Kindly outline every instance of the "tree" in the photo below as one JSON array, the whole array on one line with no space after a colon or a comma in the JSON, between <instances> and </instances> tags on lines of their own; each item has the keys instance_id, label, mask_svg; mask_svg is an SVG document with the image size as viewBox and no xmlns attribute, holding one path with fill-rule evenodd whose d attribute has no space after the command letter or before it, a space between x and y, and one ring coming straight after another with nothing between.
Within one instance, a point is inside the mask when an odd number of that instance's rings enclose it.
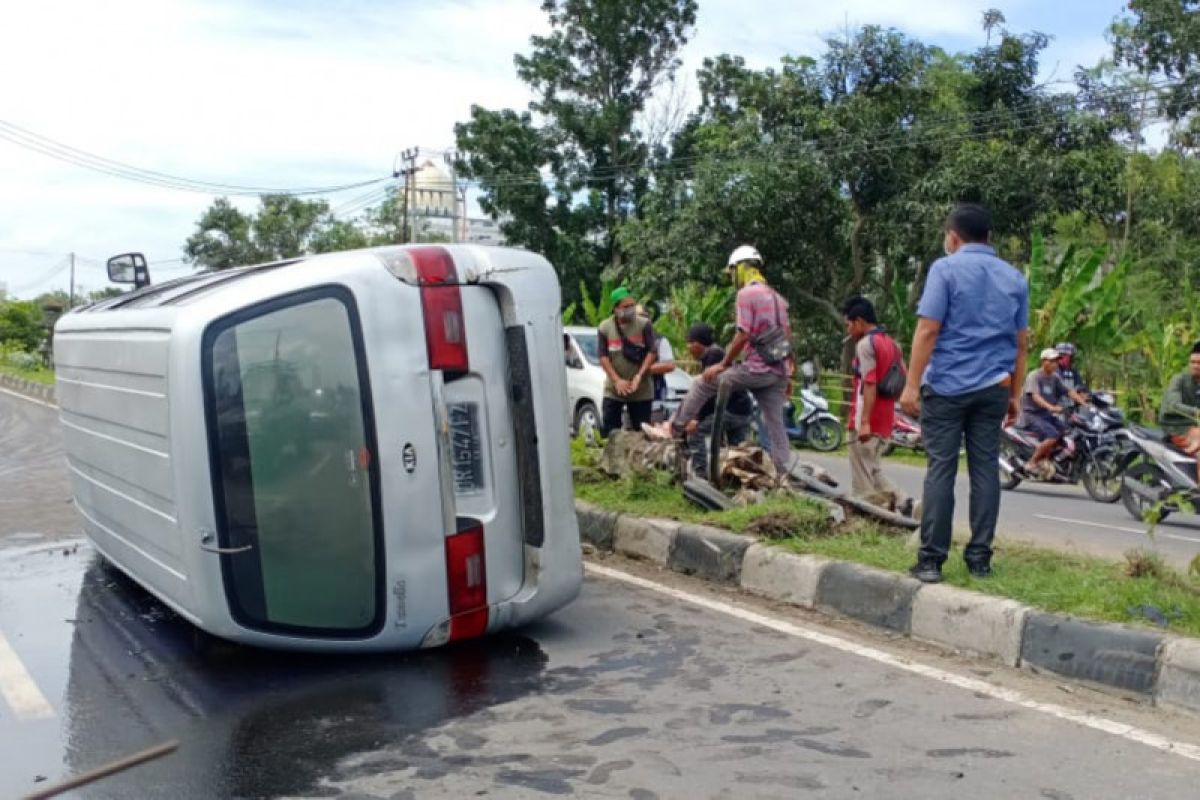
<instances>
[{"instance_id":1,"label":"tree","mask_svg":"<svg viewBox=\"0 0 1200 800\"><path fill-rule=\"evenodd\" d=\"M36 301L26 301L8 300L0 302L0 346L13 347L20 351L30 353L36 352L39 346L45 337L45 330L42 324L42 311Z\"/></svg>"},{"instance_id":2,"label":"tree","mask_svg":"<svg viewBox=\"0 0 1200 800\"><path fill-rule=\"evenodd\" d=\"M223 269L258 262L258 252L251 239L252 218L234 207L226 197L217 199L202 215L197 224L197 231L187 239L184 247L185 261L207 269Z\"/></svg>"},{"instance_id":3,"label":"tree","mask_svg":"<svg viewBox=\"0 0 1200 800\"><path fill-rule=\"evenodd\" d=\"M225 198L218 198L201 216L195 233L187 239L184 250L187 262L206 269L219 269L296 257L301 255L364 247L374 242L368 234L352 222L334 218L326 201L301 199L294 196L277 194L261 196L259 210L249 215L241 212Z\"/></svg>"},{"instance_id":4,"label":"tree","mask_svg":"<svg viewBox=\"0 0 1200 800\"><path fill-rule=\"evenodd\" d=\"M1161 110L1175 125L1171 136L1176 144L1191 149L1200 146L1200 128L1193 114L1200 104L1200 0L1129 0L1128 7L1132 15L1118 18L1110 29L1116 64L1132 67L1145 77L1168 81Z\"/></svg>"},{"instance_id":5,"label":"tree","mask_svg":"<svg viewBox=\"0 0 1200 800\"><path fill-rule=\"evenodd\" d=\"M472 107L471 120L456 125L459 173L481 182L483 209L501 222L507 240L545 254L559 269L563 285L571 292L579 279L594 287L600 267L607 263L616 277L622 262L616 235L620 222L632 213L645 182L638 176L648 151L633 125L657 86L672 78L679 62L677 56L696 21L696 0L645 0L627 3L610 0L544 0L542 7L550 20L551 34L531 37L531 53L514 57L518 75L537 95L527 112Z\"/></svg>"}]
</instances>

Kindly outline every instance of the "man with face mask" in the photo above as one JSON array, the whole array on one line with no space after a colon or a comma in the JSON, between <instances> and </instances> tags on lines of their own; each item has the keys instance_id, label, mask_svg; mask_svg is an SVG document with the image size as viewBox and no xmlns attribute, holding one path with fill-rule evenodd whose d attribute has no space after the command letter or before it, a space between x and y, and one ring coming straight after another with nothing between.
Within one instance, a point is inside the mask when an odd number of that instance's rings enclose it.
<instances>
[{"instance_id":1,"label":"man with face mask","mask_svg":"<svg viewBox=\"0 0 1200 800\"><path fill-rule=\"evenodd\" d=\"M611 431L621 428L623 413L627 409L634 431L651 421L654 387L649 372L656 359L656 337L649 319L637 313L637 301L629 290L623 286L613 290L610 296L614 306L612 316L601 323L598 329L598 350L600 363L607 376L602 404L602 436L608 436Z\"/></svg>"},{"instance_id":2,"label":"man with face mask","mask_svg":"<svg viewBox=\"0 0 1200 800\"><path fill-rule=\"evenodd\" d=\"M1000 504L999 449L1002 424L1013 422L1019 413L1028 342L1028 282L1020 272L997 256L990 243L990 216L982 206L962 203L953 210L945 223L944 248L947 255L932 264L918 309L919 320L913 342L906 386L899 402L909 415L919 414L928 455L918 560L909 573L925 583L939 582L951 541L959 449L965 438L970 479L970 540L963 554L971 576L982 578L991 575L992 545Z\"/></svg>"},{"instance_id":3,"label":"man with face mask","mask_svg":"<svg viewBox=\"0 0 1200 800\"><path fill-rule=\"evenodd\" d=\"M770 455L778 474L785 474L790 464L791 451L783 419L783 412L794 364L790 352L791 335L787 302L768 285L761 271L762 257L753 246L741 246L734 250L727 262L727 270L738 290L736 302L736 333L721 361L706 368L701 379L695 381L671 423L675 436L682 438L690 422L695 419L708 401L717 395L719 387L727 385L730 391L748 390L757 400L765 420L770 446ZM742 362L734 364L735 359L748 349L748 354Z\"/></svg>"}]
</instances>

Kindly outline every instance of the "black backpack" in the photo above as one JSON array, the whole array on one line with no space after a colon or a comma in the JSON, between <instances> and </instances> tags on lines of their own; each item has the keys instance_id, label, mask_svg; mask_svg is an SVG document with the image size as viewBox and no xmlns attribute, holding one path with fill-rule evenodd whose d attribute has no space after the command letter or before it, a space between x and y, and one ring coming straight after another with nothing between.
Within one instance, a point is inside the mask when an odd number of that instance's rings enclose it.
<instances>
[{"instance_id":1,"label":"black backpack","mask_svg":"<svg viewBox=\"0 0 1200 800\"><path fill-rule=\"evenodd\" d=\"M892 361L882 378L877 381L877 392L880 397L887 399L898 399L903 392L907 382L907 375L899 345L892 338L885 333L871 333L871 342L876 354L877 362L879 358L879 349L877 345L877 337L881 335L890 343L893 352Z\"/></svg>"}]
</instances>

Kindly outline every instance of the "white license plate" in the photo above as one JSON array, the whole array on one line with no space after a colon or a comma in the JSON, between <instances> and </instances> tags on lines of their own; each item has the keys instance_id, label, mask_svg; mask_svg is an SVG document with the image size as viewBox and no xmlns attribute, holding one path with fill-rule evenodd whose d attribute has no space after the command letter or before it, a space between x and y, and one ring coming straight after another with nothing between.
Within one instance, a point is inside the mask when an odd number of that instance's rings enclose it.
<instances>
[{"instance_id":1,"label":"white license plate","mask_svg":"<svg viewBox=\"0 0 1200 800\"><path fill-rule=\"evenodd\" d=\"M482 447L480 439L477 403L462 402L448 404L455 490L457 494L464 495L478 494L485 489Z\"/></svg>"}]
</instances>

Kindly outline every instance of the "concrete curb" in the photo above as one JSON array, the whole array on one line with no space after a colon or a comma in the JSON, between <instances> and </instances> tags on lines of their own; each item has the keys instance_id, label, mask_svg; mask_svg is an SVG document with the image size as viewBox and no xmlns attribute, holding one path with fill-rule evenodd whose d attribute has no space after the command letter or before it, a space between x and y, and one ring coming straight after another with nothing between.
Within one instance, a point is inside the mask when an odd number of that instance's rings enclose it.
<instances>
[{"instance_id":1,"label":"concrete curb","mask_svg":"<svg viewBox=\"0 0 1200 800\"><path fill-rule=\"evenodd\" d=\"M900 633L910 633L913 600L922 584L914 579L895 573L878 570L852 563L835 561L826 566L819 581L815 606L819 610L847 617Z\"/></svg>"},{"instance_id":2,"label":"concrete curb","mask_svg":"<svg viewBox=\"0 0 1200 800\"><path fill-rule=\"evenodd\" d=\"M912 603L911 635L915 638L937 644L945 644L966 652L998 660L1009 666L1019 666L1023 631L1030 609L1014 601L942 585L929 585L921 588Z\"/></svg>"},{"instance_id":3,"label":"concrete curb","mask_svg":"<svg viewBox=\"0 0 1200 800\"><path fill-rule=\"evenodd\" d=\"M955 651L979 656L1010 666L1024 666L1126 693L1174 709L1200 714L1200 640L1170 637L1154 631L1116 624L1092 622L1034 610L1008 599L941 585L923 585L908 576L816 556L795 554L722 529L619 514L577 500L576 505L582 539L600 550L613 551L776 601L857 620Z\"/></svg>"},{"instance_id":4,"label":"concrete curb","mask_svg":"<svg viewBox=\"0 0 1200 800\"><path fill-rule=\"evenodd\" d=\"M0 387L45 402L55 404L55 386L35 382L7 373L0 372Z\"/></svg>"},{"instance_id":5,"label":"concrete curb","mask_svg":"<svg viewBox=\"0 0 1200 800\"><path fill-rule=\"evenodd\" d=\"M1028 616L1023 634L1021 656L1022 664L1051 671L1061 675L1151 696L1155 694L1157 675L1157 658L1165 636L1153 632L1112 624L1096 623L1053 614L1034 612Z\"/></svg>"},{"instance_id":6,"label":"concrete curb","mask_svg":"<svg viewBox=\"0 0 1200 800\"><path fill-rule=\"evenodd\" d=\"M754 594L809 609L815 606L818 587L822 571L831 561L823 557L790 553L776 547L754 544L745 552L741 573L741 588Z\"/></svg>"},{"instance_id":7,"label":"concrete curb","mask_svg":"<svg viewBox=\"0 0 1200 800\"><path fill-rule=\"evenodd\" d=\"M1200 714L1200 640L1172 638L1167 640L1160 651L1160 667L1155 697L1156 704Z\"/></svg>"}]
</instances>

